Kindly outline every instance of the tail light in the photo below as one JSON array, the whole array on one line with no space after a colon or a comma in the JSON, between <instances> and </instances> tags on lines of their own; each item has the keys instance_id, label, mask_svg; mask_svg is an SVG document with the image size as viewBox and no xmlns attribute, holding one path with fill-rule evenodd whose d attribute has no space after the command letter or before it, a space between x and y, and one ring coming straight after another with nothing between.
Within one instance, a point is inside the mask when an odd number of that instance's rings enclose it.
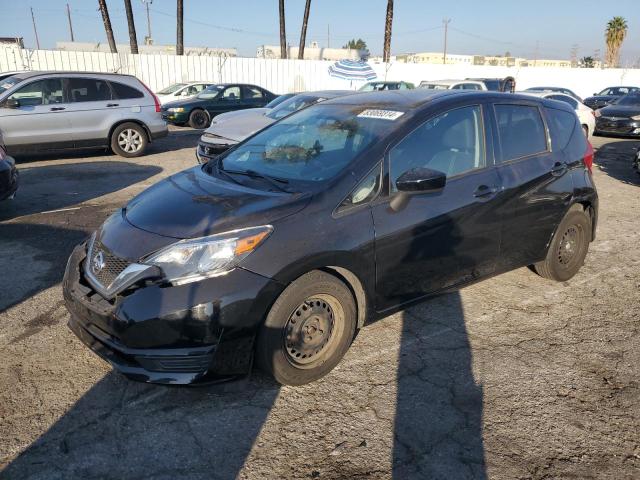
<instances>
[{"instance_id":1,"label":"tail light","mask_svg":"<svg viewBox=\"0 0 640 480\"><path fill-rule=\"evenodd\" d=\"M153 98L155 103L155 111L158 113L162 112L161 111L161 104L158 97L157 96L144 82L140 81L140 82L143 86Z\"/></svg>"},{"instance_id":2,"label":"tail light","mask_svg":"<svg viewBox=\"0 0 640 480\"><path fill-rule=\"evenodd\" d=\"M588 172L592 173L592 169L594 157L594 151L593 147L589 141L587 139L587 149L583 158L583 163L584 161L585 167L590 171Z\"/></svg>"}]
</instances>

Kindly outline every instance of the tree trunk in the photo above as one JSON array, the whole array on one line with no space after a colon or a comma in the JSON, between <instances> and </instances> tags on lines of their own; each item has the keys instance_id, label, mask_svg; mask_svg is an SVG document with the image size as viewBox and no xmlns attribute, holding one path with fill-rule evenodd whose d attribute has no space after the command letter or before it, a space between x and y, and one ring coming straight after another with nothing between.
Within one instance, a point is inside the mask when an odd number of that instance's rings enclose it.
<instances>
[{"instance_id":1,"label":"tree trunk","mask_svg":"<svg viewBox=\"0 0 640 480\"><path fill-rule=\"evenodd\" d=\"M311 0L306 0L305 10L304 12L302 28L298 55L298 59L304 59L304 52L306 39L307 27L309 17Z\"/></svg>"},{"instance_id":2,"label":"tree trunk","mask_svg":"<svg viewBox=\"0 0 640 480\"><path fill-rule=\"evenodd\" d=\"M131 53L134 54L139 54L138 47L136 31L131 3L131 0L124 0L128 26L130 43Z\"/></svg>"},{"instance_id":3,"label":"tree trunk","mask_svg":"<svg viewBox=\"0 0 640 480\"><path fill-rule=\"evenodd\" d=\"M108 11L106 3L106 0L98 0L100 10L102 14L105 30L109 45L112 53L117 53L117 49L112 29Z\"/></svg>"},{"instance_id":4,"label":"tree trunk","mask_svg":"<svg viewBox=\"0 0 640 480\"><path fill-rule=\"evenodd\" d=\"M385 26L383 58L384 63L389 62L390 56L391 39L392 33L393 9L393 0L388 0L387 4L387 8Z\"/></svg>"},{"instance_id":5,"label":"tree trunk","mask_svg":"<svg viewBox=\"0 0 640 480\"><path fill-rule=\"evenodd\" d=\"M183 0L177 0L177 36L176 55L184 55L183 30Z\"/></svg>"},{"instance_id":6,"label":"tree trunk","mask_svg":"<svg viewBox=\"0 0 640 480\"><path fill-rule=\"evenodd\" d=\"M279 0L279 9L280 31L280 35L281 57L282 59L286 59L288 55L287 54L286 34L285 21L285 9L284 0Z\"/></svg>"}]
</instances>

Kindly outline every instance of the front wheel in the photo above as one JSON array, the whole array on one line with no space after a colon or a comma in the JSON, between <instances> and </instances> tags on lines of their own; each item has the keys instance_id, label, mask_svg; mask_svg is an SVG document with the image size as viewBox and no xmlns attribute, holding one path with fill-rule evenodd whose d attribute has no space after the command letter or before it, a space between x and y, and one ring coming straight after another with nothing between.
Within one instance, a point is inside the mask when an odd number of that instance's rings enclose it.
<instances>
[{"instance_id":1,"label":"front wheel","mask_svg":"<svg viewBox=\"0 0 640 480\"><path fill-rule=\"evenodd\" d=\"M545 260L534 265L534 269L540 276L558 281L566 281L573 277L579 270L583 264L588 251L591 235L591 220L588 212L584 211L580 205L574 205L565 216L559 226L549 247Z\"/></svg>"},{"instance_id":2,"label":"front wheel","mask_svg":"<svg viewBox=\"0 0 640 480\"><path fill-rule=\"evenodd\" d=\"M356 325L356 308L353 296L345 284L335 277L322 271L312 271L302 276L287 287L273 305L258 335L256 353L256 360L259 367L274 377L279 383L289 385L302 385L316 380L325 375L335 367L346 353L354 337Z\"/></svg>"},{"instance_id":3,"label":"front wheel","mask_svg":"<svg viewBox=\"0 0 640 480\"><path fill-rule=\"evenodd\" d=\"M147 135L143 127L135 123L127 122L115 128L111 137L111 147L114 153L125 158L131 158L141 156L144 152L148 144L148 140Z\"/></svg>"},{"instance_id":4,"label":"front wheel","mask_svg":"<svg viewBox=\"0 0 640 480\"><path fill-rule=\"evenodd\" d=\"M195 129L206 129L209 125L209 115L204 110L200 109L195 109L190 113L188 122L191 127Z\"/></svg>"}]
</instances>

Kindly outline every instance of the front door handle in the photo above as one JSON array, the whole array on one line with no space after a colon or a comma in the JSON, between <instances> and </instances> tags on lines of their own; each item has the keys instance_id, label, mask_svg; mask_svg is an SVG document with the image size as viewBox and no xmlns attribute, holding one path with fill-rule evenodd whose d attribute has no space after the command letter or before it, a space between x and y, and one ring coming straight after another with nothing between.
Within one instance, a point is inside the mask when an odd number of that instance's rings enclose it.
<instances>
[{"instance_id":1,"label":"front door handle","mask_svg":"<svg viewBox=\"0 0 640 480\"><path fill-rule=\"evenodd\" d=\"M115 103L109 103L105 106L110 107L116 107L120 105L116 103Z\"/></svg>"},{"instance_id":2,"label":"front door handle","mask_svg":"<svg viewBox=\"0 0 640 480\"><path fill-rule=\"evenodd\" d=\"M560 176L564 174L567 171L568 167L566 163L562 162L556 162L552 168L550 173L554 176Z\"/></svg>"},{"instance_id":3,"label":"front door handle","mask_svg":"<svg viewBox=\"0 0 640 480\"><path fill-rule=\"evenodd\" d=\"M50 108L50 111L62 111L66 109L65 107L54 107Z\"/></svg>"},{"instance_id":4,"label":"front door handle","mask_svg":"<svg viewBox=\"0 0 640 480\"><path fill-rule=\"evenodd\" d=\"M495 186L481 185L473 192L474 197L479 198L487 198L494 195L498 192L498 187Z\"/></svg>"}]
</instances>

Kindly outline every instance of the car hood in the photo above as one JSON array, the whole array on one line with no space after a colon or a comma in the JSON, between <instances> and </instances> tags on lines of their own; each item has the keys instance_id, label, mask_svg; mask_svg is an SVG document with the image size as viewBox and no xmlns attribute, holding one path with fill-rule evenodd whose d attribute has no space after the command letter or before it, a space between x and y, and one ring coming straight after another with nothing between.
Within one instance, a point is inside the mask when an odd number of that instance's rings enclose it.
<instances>
[{"instance_id":1,"label":"car hood","mask_svg":"<svg viewBox=\"0 0 640 480\"><path fill-rule=\"evenodd\" d=\"M614 105L610 105L600 109L601 116L616 117L630 117L640 115L640 106L630 106Z\"/></svg>"},{"instance_id":2,"label":"car hood","mask_svg":"<svg viewBox=\"0 0 640 480\"><path fill-rule=\"evenodd\" d=\"M210 127L206 132L228 139L236 141L243 140L257 131L274 122L274 120L264 115L270 109L259 108L254 109L235 112L236 115L226 115L222 118L216 117L213 121Z\"/></svg>"},{"instance_id":3,"label":"car hood","mask_svg":"<svg viewBox=\"0 0 640 480\"><path fill-rule=\"evenodd\" d=\"M177 239L201 237L239 228L268 224L297 212L306 206L311 195L298 193L290 194L258 190L231 183L207 174L198 166L176 174L161 181L135 197L125 208L125 218L131 225L148 232Z\"/></svg>"}]
</instances>

